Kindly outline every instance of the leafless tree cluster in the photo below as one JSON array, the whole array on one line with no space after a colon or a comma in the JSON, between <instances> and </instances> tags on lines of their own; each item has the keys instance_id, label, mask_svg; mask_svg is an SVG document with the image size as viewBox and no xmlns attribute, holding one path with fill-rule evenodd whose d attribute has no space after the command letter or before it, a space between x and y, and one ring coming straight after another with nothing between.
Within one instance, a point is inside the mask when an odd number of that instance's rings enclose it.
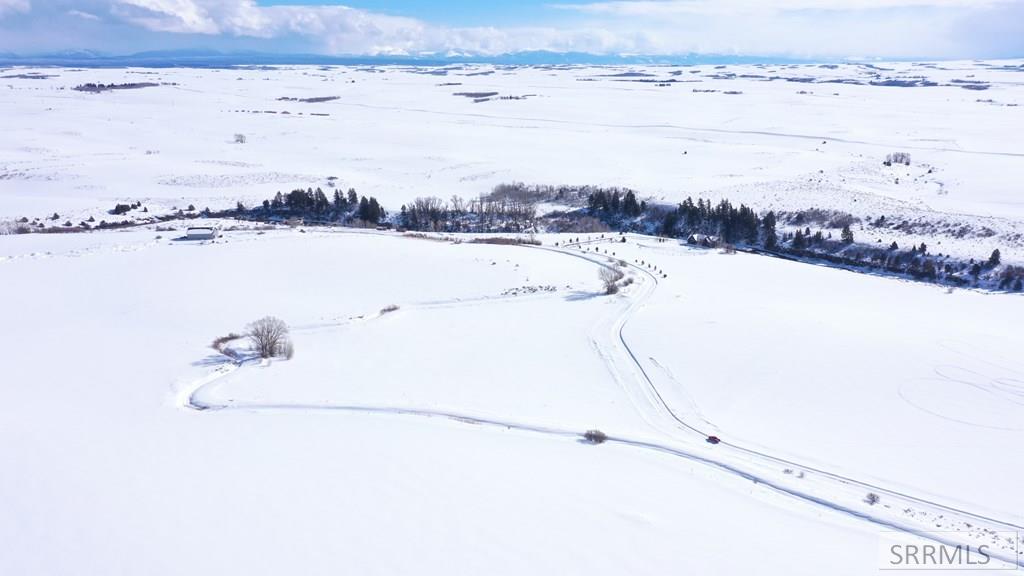
<instances>
[{"instance_id":1,"label":"leafless tree cluster","mask_svg":"<svg viewBox=\"0 0 1024 576\"><path fill-rule=\"evenodd\" d=\"M777 220L792 226L811 226L825 228L840 229L846 226L852 226L861 222L861 219L847 212L830 209L812 208L798 211L781 211L776 213Z\"/></svg>"},{"instance_id":2,"label":"leafless tree cluster","mask_svg":"<svg viewBox=\"0 0 1024 576\"><path fill-rule=\"evenodd\" d=\"M532 228L536 215L536 210L533 204L512 198L493 198L486 196L467 200L454 195L447 204L437 197L421 197L402 207L400 218L400 226L410 230L422 230L440 232L455 232L459 231L474 232L515 232Z\"/></svg>"},{"instance_id":3,"label":"leafless tree cluster","mask_svg":"<svg viewBox=\"0 0 1024 576\"><path fill-rule=\"evenodd\" d=\"M282 356L290 359L294 351L290 340L288 326L280 319L269 316L258 320L249 325L246 334L252 343L254 348L262 358L268 358Z\"/></svg>"},{"instance_id":4,"label":"leafless tree cluster","mask_svg":"<svg viewBox=\"0 0 1024 576\"><path fill-rule=\"evenodd\" d=\"M884 163L887 166L891 166L894 164L902 164L908 166L911 164L911 154L904 152L897 152L888 154Z\"/></svg>"},{"instance_id":5,"label":"leafless tree cluster","mask_svg":"<svg viewBox=\"0 0 1024 576\"><path fill-rule=\"evenodd\" d=\"M583 185L530 185L520 182L498 184L487 197L492 200L503 199L510 199L526 203L555 202L572 206L582 206L586 204L589 197L600 190L610 194L619 191L623 197L629 190L617 188L602 188L597 186Z\"/></svg>"},{"instance_id":6,"label":"leafless tree cluster","mask_svg":"<svg viewBox=\"0 0 1024 576\"><path fill-rule=\"evenodd\" d=\"M614 294L618 292L618 281L622 279L624 275L622 272L617 269L609 267L602 267L599 272L599 277L603 284L606 294Z\"/></svg>"}]
</instances>

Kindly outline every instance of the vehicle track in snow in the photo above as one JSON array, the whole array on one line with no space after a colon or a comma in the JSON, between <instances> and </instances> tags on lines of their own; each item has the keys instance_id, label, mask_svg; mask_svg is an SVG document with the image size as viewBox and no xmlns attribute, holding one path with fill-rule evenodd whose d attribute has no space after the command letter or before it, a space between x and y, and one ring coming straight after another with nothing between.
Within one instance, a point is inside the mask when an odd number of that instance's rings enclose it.
<instances>
[{"instance_id":1,"label":"vehicle track in snow","mask_svg":"<svg viewBox=\"0 0 1024 576\"><path fill-rule=\"evenodd\" d=\"M589 251L583 246L613 241L615 237L568 244L561 247L529 247L583 259L603 267L612 267L617 259L642 277L629 297L629 304L599 325L609 337L605 343L600 336L591 336L596 349L645 421L666 439L661 441L610 434L608 442L683 458L745 479L779 494L863 520L884 528L916 535L951 546L982 543L992 546L996 532L1016 532L1016 540L997 551L990 549L991 556L1019 567L1024 567L1024 542L1021 538L1022 527L987 515L969 511L793 461L727 441L714 446L706 444L707 432L679 415L672 407L625 337L625 329L633 315L644 306L659 284L658 274L618 256ZM212 384L246 364L246 360L233 360L184 390L179 397L182 406L199 411L236 410L278 412L302 412L325 411L450 420L462 424L499 428L566 439L581 439L581 431L535 423L483 417L467 413L426 410L410 407L223 401L206 399L202 393ZM447 307L513 300L521 297L464 298L405 306L409 309ZM337 327L354 321L375 319L376 315L301 327L307 329ZM880 496L879 504L870 505L862 500L870 492ZM934 532L938 520L947 531L940 535ZM539 295L528 298L556 297L552 295Z\"/></svg>"}]
</instances>

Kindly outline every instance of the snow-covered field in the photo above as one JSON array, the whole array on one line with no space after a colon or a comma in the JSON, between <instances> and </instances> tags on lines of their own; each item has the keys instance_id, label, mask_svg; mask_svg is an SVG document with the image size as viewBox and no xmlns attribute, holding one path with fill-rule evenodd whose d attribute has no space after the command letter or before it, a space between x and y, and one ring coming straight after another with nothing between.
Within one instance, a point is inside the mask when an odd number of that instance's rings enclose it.
<instances>
[{"instance_id":1,"label":"snow-covered field","mask_svg":"<svg viewBox=\"0 0 1024 576\"><path fill-rule=\"evenodd\" d=\"M877 547L884 530L949 531L948 542L986 542L1012 562L1012 544L992 535L1024 524L1019 489L1021 428L1020 297L943 289L754 256L720 254L641 237L564 247L566 236L546 236L542 247L455 244L383 233L308 229L230 232L214 243L182 243L150 229L57 236L27 235L3 237L0 349L5 350L4 472L0 477L0 572L7 574L439 573L662 574L676 572L776 574L869 574L878 569ZM210 342L268 313L290 323L296 352L292 360L236 363L208 347ZM603 264L621 268L633 282L615 296L602 295L597 272ZM582 443L580 433L598 427L612 438L602 446ZM723 437L719 446L704 442L708 432Z\"/></svg>"},{"instance_id":2,"label":"snow-covered field","mask_svg":"<svg viewBox=\"0 0 1024 576\"><path fill-rule=\"evenodd\" d=\"M928 536L933 544L987 546L994 563L1024 568L1024 501L1020 447L1024 441L1024 302L1020 295L953 289L759 256L697 249L643 235L537 235L540 245L487 245L471 235L440 236L206 220L225 231L215 242L181 241L188 220L89 233L0 235L0 306L4 401L0 406L0 574L855 574L875 573L886 532ZM626 186L655 202L726 198L765 210L831 209L856 215L858 242L926 242L932 252L1024 262L1024 148L1024 63L1007 61L822 66L568 67L259 67L232 69L0 69L0 232L19 219L49 224L169 214L179 209L249 205L297 187L353 188L393 210L417 197L477 196L504 182ZM221 353L210 344L269 314L290 324L294 358L257 361L244 338L228 339ZM605 296L598 274L604 268L623 272L619 294ZM80 84L156 83L97 93L72 90ZM902 232L865 223L881 215L908 224ZM910 152L911 166L882 166L892 152ZM128 217L107 213L117 203L142 202ZM608 434L603 444L582 441L590 428Z\"/></svg>"},{"instance_id":3,"label":"snow-covered field","mask_svg":"<svg viewBox=\"0 0 1024 576\"><path fill-rule=\"evenodd\" d=\"M761 210L840 209L859 217L971 227L965 238L908 231L905 237L880 236L871 226L858 231L859 239L927 243L936 251L981 258L999 247L1009 261L1024 261L1024 208L1019 183L1024 177L1024 152L1016 144L1024 127L1024 67L1020 61L893 64L700 66L536 67L453 66L446 68L368 67L293 67L209 70L189 69L10 69L0 72L0 102L6 122L0 137L0 218L62 216L58 221L117 220L106 214L117 202L140 201L158 213L192 205L217 209L259 202L282 190L333 185L377 197L392 211L417 196L474 197L503 182L626 186L658 201L674 202L698 195L747 203ZM93 93L72 90L83 83L144 83L158 86ZM911 167L882 167L886 154L903 151L913 155ZM245 134L246 144L234 144L234 134Z\"/></svg>"}]
</instances>

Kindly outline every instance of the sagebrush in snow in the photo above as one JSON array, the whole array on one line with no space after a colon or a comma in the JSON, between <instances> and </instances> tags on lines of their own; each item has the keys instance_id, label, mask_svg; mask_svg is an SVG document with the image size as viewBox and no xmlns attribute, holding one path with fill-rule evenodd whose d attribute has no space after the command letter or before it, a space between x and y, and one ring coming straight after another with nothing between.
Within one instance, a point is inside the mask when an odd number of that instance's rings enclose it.
<instances>
[{"instance_id":1,"label":"sagebrush in snow","mask_svg":"<svg viewBox=\"0 0 1024 576\"><path fill-rule=\"evenodd\" d=\"M220 352L223 352L224 345L233 340L236 340L242 338L242 336L238 334L234 333L229 333L228 335L219 337L212 342L211 347Z\"/></svg>"}]
</instances>

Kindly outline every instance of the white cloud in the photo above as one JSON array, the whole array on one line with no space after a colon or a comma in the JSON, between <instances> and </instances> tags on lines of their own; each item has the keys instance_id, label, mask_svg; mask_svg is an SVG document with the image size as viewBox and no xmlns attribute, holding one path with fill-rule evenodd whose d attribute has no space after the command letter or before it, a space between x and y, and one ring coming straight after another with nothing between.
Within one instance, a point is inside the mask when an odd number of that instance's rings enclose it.
<instances>
[{"instance_id":1,"label":"white cloud","mask_svg":"<svg viewBox=\"0 0 1024 576\"><path fill-rule=\"evenodd\" d=\"M99 21L100 17L92 13L87 12L75 9L67 10L67 15L72 16L86 20L95 21Z\"/></svg>"},{"instance_id":2,"label":"white cloud","mask_svg":"<svg viewBox=\"0 0 1024 576\"><path fill-rule=\"evenodd\" d=\"M653 17L701 14L709 15L764 14L809 10L832 11L850 11L899 8L987 8L1001 4L1011 4L1020 0L774 0L770 1L762 0L615 0L602 2L578 3L561 3L549 4L552 8L600 15Z\"/></svg>"},{"instance_id":3,"label":"white cloud","mask_svg":"<svg viewBox=\"0 0 1024 576\"><path fill-rule=\"evenodd\" d=\"M0 0L0 16L10 13L23 13L31 11L31 3L27 0Z\"/></svg>"},{"instance_id":4,"label":"white cloud","mask_svg":"<svg viewBox=\"0 0 1024 576\"><path fill-rule=\"evenodd\" d=\"M153 31L183 33L217 34L222 31L203 4L219 4L218 2L206 3L189 0L115 0L112 11L116 15L125 20Z\"/></svg>"},{"instance_id":5,"label":"white cloud","mask_svg":"<svg viewBox=\"0 0 1024 576\"><path fill-rule=\"evenodd\" d=\"M783 55L803 57L841 57L853 54L867 56L929 58L969 58L983 54L1020 55L1024 52L1024 22L1019 18L1024 10L1024 0L615 0L598 2L549 5L566 12L576 13L590 24L615 31L625 40L630 32L644 35L648 49L663 54L683 51ZM1001 34L994 38L988 36L997 28Z\"/></svg>"}]
</instances>

